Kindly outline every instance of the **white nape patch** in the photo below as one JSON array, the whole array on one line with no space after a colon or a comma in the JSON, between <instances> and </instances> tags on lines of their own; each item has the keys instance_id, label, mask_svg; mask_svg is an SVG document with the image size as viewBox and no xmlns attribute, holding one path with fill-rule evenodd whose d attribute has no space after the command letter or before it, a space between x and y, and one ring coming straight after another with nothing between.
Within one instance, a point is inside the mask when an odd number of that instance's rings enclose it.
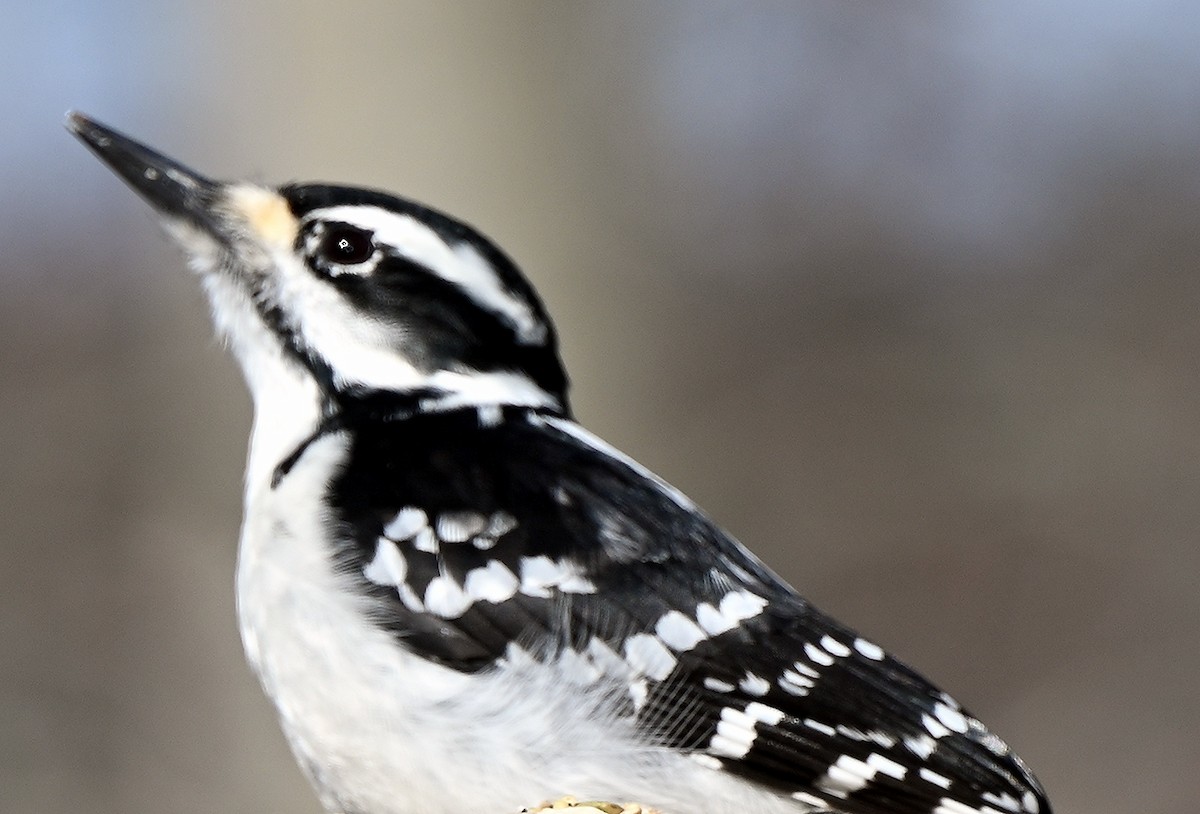
<instances>
[{"instance_id":1,"label":"white nape patch","mask_svg":"<svg viewBox=\"0 0 1200 814\"><path fill-rule=\"evenodd\" d=\"M820 646L827 652L836 657L845 657L850 655L851 651L847 646L828 635L824 635L820 641Z\"/></svg>"},{"instance_id":2,"label":"white nape patch","mask_svg":"<svg viewBox=\"0 0 1200 814\"><path fill-rule=\"evenodd\" d=\"M384 526L384 535L394 541L404 541L412 539L416 534L428 526L427 514L419 508L413 507L404 507L398 511L396 515Z\"/></svg>"},{"instance_id":3,"label":"white nape patch","mask_svg":"<svg viewBox=\"0 0 1200 814\"><path fill-rule=\"evenodd\" d=\"M760 697L766 695L770 689L770 683L767 679L747 671L744 676L739 682L738 686L746 694Z\"/></svg>"},{"instance_id":4,"label":"white nape patch","mask_svg":"<svg viewBox=\"0 0 1200 814\"><path fill-rule=\"evenodd\" d=\"M371 206L335 206L312 211L305 219L344 222L372 232L377 245L383 246L427 268L435 275L456 286L482 307L505 318L515 329L519 341L527 345L544 344L549 330L523 299L509 291L493 267L470 243L461 242L451 246L435 231L411 216Z\"/></svg>"},{"instance_id":5,"label":"white nape patch","mask_svg":"<svg viewBox=\"0 0 1200 814\"><path fill-rule=\"evenodd\" d=\"M933 784L945 789L949 789L951 785L951 780L947 777L929 769L925 768L919 768L918 772L918 776L922 779Z\"/></svg>"},{"instance_id":6,"label":"white nape patch","mask_svg":"<svg viewBox=\"0 0 1200 814\"><path fill-rule=\"evenodd\" d=\"M402 553L393 541L385 537L380 537L377 541L376 551L372 560L363 569L363 576L374 584L389 587L397 587L404 584L407 574L407 563Z\"/></svg>"},{"instance_id":7,"label":"white nape patch","mask_svg":"<svg viewBox=\"0 0 1200 814\"><path fill-rule=\"evenodd\" d=\"M626 639L623 646L625 660L635 672L658 681L666 679L674 668L677 662L676 658L657 637L640 632Z\"/></svg>"},{"instance_id":8,"label":"white nape patch","mask_svg":"<svg viewBox=\"0 0 1200 814\"><path fill-rule=\"evenodd\" d=\"M655 628L655 633L662 642L677 652L685 652L690 650L707 638L707 634L691 619L677 610L671 610L664 614L657 622Z\"/></svg>"},{"instance_id":9,"label":"white nape patch","mask_svg":"<svg viewBox=\"0 0 1200 814\"><path fill-rule=\"evenodd\" d=\"M932 754L936 748L936 740L928 735L920 735L918 736L909 736L904 739L904 745L913 753L922 759L927 760Z\"/></svg>"},{"instance_id":10,"label":"white nape patch","mask_svg":"<svg viewBox=\"0 0 1200 814\"><path fill-rule=\"evenodd\" d=\"M882 648L873 643L861 638L856 638L853 643L854 648L862 655L869 659L878 661L884 659L884 652Z\"/></svg>"},{"instance_id":11,"label":"white nape patch","mask_svg":"<svg viewBox=\"0 0 1200 814\"><path fill-rule=\"evenodd\" d=\"M664 481L641 465L570 419L532 414L527 418L530 423L551 427L593 449L617 460L653 483L667 496L679 506L689 512L698 511L694 503L677 489Z\"/></svg>"},{"instance_id":12,"label":"white nape patch","mask_svg":"<svg viewBox=\"0 0 1200 814\"><path fill-rule=\"evenodd\" d=\"M835 660L832 655L810 642L806 642L803 649L811 662L824 666L829 666L833 664Z\"/></svg>"},{"instance_id":13,"label":"white nape patch","mask_svg":"<svg viewBox=\"0 0 1200 814\"><path fill-rule=\"evenodd\" d=\"M489 372L471 371L463 373L445 370L440 370L421 378L421 385L440 392L440 395L421 400L420 405L422 409L430 411L446 411L469 407L477 407L489 405L504 405L557 408L561 407L557 399L536 385L526 376L511 372Z\"/></svg>"},{"instance_id":14,"label":"white nape patch","mask_svg":"<svg viewBox=\"0 0 1200 814\"><path fill-rule=\"evenodd\" d=\"M463 543L484 531L487 526L487 518L477 512L468 510L464 511L447 511L439 514L436 521L436 533L441 542L448 543Z\"/></svg>"},{"instance_id":15,"label":"white nape patch","mask_svg":"<svg viewBox=\"0 0 1200 814\"><path fill-rule=\"evenodd\" d=\"M756 616L766 607L767 601L747 590L729 591L720 601L718 608L708 603L701 603L697 609L697 623L710 636L716 636L733 629L741 622Z\"/></svg>"},{"instance_id":16,"label":"white nape patch","mask_svg":"<svg viewBox=\"0 0 1200 814\"><path fill-rule=\"evenodd\" d=\"M948 730L961 734L965 734L969 728L968 722L965 716L960 712L942 703L939 703L934 705L934 714L940 723L945 726ZM939 737L935 733L935 737Z\"/></svg>"},{"instance_id":17,"label":"white nape patch","mask_svg":"<svg viewBox=\"0 0 1200 814\"><path fill-rule=\"evenodd\" d=\"M595 585L585 577L580 567L569 559L551 560L547 555L539 555L535 557L522 557L520 565L521 593L531 597L550 598L553 588L565 593L591 594L596 591Z\"/></svg>"},{"instance_id":18,"label":"white nape patch","mask_svg":"<svg viewBox=\"0 0 1200 814\"><path fill-rule=\"evenodd\" d=\"M499 603L512 598L517 592L520 582L514 573L498 560L490 560L486 566L474 568L467 572L464 582L464 590L472 600Z\"/></svg>"},{"instance_id":19,"label":"white nape patch","mask_svg":"<svg viewBox=\"0 0 1200 814\"><path fill-rule=\"evenodd\" d=\"M735 688L734 684L718 679L711 677L705 677L702 682L704 687L712 691L724 693L732 692Z\"/></svg>"},{"instance_id":20,"label":"white nape patch","mask_svg":"<svg viewBox=\"0 0 1200 814\"><path fill-rule=\"evenodd\" d=\"M1007 792L999 795L989 791L981 795L983 800L998 806L1010 812L1021 812L1021 804L1017 799Z\"/></svg>"},{"instance_id":21,"label":"white nape patch","mask_svg":"<svg viewBox=\"0 0 1200 814\"><path fill-rule=\"evenodd\" d=\"M451 619L460 617L473 603L472 599L453 579L445 575L439 575L431 580L426 588L424 601L427 611L443 618Z\"/></svg>"}]
</instances>

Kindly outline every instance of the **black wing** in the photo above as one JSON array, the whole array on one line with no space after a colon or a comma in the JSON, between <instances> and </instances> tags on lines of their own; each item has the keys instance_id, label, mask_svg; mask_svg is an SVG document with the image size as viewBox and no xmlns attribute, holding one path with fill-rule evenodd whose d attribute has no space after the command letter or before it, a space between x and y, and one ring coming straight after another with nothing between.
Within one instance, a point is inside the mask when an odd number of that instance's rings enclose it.
<instances>
[{"instance_id":1,"label":"black wing","mask_svg":"<svg viewBox=\"0 0 1200 814\"><path fill-rule=\"evenodd\" d=\"M876 646L815 609L676 492L567 421L511 410L493 417L468 410L362 427L335 489L334 514L344 524L339 562L380 600L379 624L394 630L404 645L423 656L462 671L481 671L502 662L515 644L538 656L575 650L576 663L602 671L618 663L629 686L623 703L647 736L811 803L864 814L917 812L1049 814L1050 807L1036 779L1007 747L946 695Z\"/></svg>"}]
</instances>

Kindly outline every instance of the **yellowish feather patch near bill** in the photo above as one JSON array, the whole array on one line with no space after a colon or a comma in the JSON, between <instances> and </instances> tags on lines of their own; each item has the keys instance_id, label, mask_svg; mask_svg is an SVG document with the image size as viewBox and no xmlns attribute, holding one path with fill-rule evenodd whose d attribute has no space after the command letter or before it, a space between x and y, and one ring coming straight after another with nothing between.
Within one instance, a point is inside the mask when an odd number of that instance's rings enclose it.
<instances>
[{"instance_id":1,"label":"yellowish feather patch near bill","mask_svg":"<svg viewBox=\"0 0 1200 814\"><path fill-rule=\"evenodd\" d=\"M292 213L286 200L275 191L249 184L241 184L229 188L227 202L229 209L242 219L250 232L264 244L280 247L290 247L294 242L298 233L299 223Z\"/></svg>"}]
</instances>

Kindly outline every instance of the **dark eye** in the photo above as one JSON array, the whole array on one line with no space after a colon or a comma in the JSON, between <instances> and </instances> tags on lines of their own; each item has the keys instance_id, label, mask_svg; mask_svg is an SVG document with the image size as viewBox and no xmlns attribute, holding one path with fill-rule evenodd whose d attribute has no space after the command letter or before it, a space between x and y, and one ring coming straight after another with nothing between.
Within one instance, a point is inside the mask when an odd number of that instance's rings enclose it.
<instances>
[{"instance_id":1,"label":"dark eye","mask_svg":"<svg viewBox=\"0 0 1200 814\"><path fill-rule=\"evenodd\" d=\"M334 225L327 229L321 238L317 250L318 256L329 263L344 265L355 265L368 261L376 251L371 233L346 225Z\"/></svg>"}]
</instances>

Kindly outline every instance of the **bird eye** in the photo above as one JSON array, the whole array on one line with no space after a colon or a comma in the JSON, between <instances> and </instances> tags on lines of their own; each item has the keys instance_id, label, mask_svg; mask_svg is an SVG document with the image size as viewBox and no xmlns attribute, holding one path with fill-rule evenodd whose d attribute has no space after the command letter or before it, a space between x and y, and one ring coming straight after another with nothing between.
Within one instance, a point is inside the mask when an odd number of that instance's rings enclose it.
<instances>
[{"instance_id":1,"label":"bird eye","mask_svg":"<svg viewBox=\"0 0 1200 814\"><path fill-rule=\"evenodd\" d=\"M371 233L348 225L333 225L322 235L316 253L327 262L342 265L354 265L363 263L370 259L375 251L375 246Z\"/></svg>"}]
</instances>

